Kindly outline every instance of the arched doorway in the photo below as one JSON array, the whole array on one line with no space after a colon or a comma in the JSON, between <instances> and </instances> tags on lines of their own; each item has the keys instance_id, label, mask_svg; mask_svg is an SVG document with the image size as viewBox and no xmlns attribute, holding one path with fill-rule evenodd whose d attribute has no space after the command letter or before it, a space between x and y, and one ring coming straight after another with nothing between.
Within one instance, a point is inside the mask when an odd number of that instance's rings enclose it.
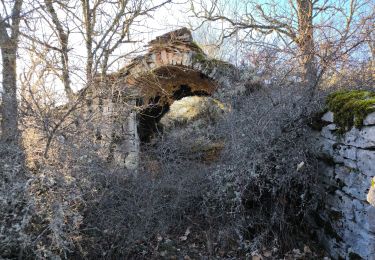
<instances>
[{"instance_id":1,"label":"arched doorway","mask_svg":"<svg viewBox=\"0 0 375 260\"><path fill-rule=\"evenodd\" d=\"M199 71L193 69L176 66L163 66L150 73L145 74L137 79L138 86L141 90L143 96L137 100L137 104L140 108L138 115L138 133L141 144L150 142L154 136L162 132L163 130L159 123L160 120L166 112L168 112L170 105L175 101L188 96L209 96L213 94L217 87L216 83L206 75Z\"/></svg>"}]
</instances>

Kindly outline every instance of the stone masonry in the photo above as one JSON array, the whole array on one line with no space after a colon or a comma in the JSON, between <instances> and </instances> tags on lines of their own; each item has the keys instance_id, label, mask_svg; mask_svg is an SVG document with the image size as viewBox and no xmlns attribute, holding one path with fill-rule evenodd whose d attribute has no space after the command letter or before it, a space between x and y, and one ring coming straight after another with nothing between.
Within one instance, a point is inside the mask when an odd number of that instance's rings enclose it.
<instances>
[{"instance_id":1,"label":"stone masonry","mask_svg":"<svg viewBox=\"0 0 375 260\"><path fill-rule=\"evenodd\" d=\"M137 168L140 149L139 127L140 125L139 118L143 116L154 117L156 116L147 114L159 107L161 115L166 107L185 96L202 95L213 95L220 88L230 88L235 70L233 65L222 61L209 58L193 40L191 33L188 29L183 28L163 35L150 42L148 52L134 59L127 65L119 71L104 77L98 77L94 87L88 91L88 108L87 115L92 118L93 128L98 139L102 144L103 150L109 150L108 158L117 164L132 170Z\"/></svg>"},{"instance_id":2,"label":"stone masonry","mask_svg":"<svg viewBox=\"0 0 375 260\"><path fill-rule=\"evenodd\" d=\"M321 241L331 255L336 259L362 259L375 260L375 207L370 204L367 200L372 178L375 176L375 113L368 115L363 122L363 126L360 130L354 127L349 131L342 135L336 133L337 128L333 121L334 114L328 111L322 118L327 124L322 130L318 139L320 155L322 159L320 172L321 181L325 194L325 208L321 210L317 217L317 222L321 228L318 233Z\"/></svg>"}]
</instances>

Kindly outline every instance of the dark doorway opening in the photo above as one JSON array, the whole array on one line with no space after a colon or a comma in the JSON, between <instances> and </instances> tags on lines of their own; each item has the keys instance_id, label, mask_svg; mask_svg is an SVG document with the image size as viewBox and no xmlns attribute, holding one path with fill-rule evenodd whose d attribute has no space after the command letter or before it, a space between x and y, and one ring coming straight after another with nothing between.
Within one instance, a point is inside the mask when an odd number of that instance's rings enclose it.
<instances>
[{"instance_id":1,"label":"dark doorway opening","mask_svg":"<svg viewBox=\"0 0 375 260\"><path fill-rule=\"evenodd\" d=\"M162 130L160 125L159 122L162 117L169 109L169 105L165 104L166 105L162 105L152 104L154 105L150 105L141 112L138 116L138 132L139 138L141 143L150 143L151 140L158 134L162 133Z\"/></svg>"},{"instance_id":2,"label":"dark doorway opening","mask_svg":"<svg viewBox=\"0 0 375 260\"><path fill-rule=\"evenodd\" d=\"M204 90L200 90L192 91L191 87L190 87L187 85L181 85L176 89L173 93L173 99L175 100L179 100L185 97L190 96L209 96L209 94L205 91Z\"/></svg>"},{"instance_id":3,"label":"dark doorway opening","mask_svg":"<svg viewBox=\"0 0 375 260\"><path fill-rule=\"evenodd\" d=\"M161 133L162 133L163 129L159 123L161 118L169 111L169 103L164 100L167 100L160 97L161 96L157 96L150 99L147 103L148 105L138 115L138 133L140 140L141 144L150 143L153 138ZM185 97L190 96L210 96L207 92L203 90L192 91L191 87L184 84L179 86L174 87L175 90L173 91L169 100L179 100ZM140 106L145 105L142 100L138 100L136 105Z\"/></svg>"}]
</instances>

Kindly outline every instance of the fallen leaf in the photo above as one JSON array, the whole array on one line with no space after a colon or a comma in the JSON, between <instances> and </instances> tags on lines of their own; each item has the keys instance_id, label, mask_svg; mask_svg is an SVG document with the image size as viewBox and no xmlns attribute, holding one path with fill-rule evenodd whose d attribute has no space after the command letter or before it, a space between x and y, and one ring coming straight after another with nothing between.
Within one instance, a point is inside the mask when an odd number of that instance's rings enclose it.
<instances>
[{"instance_id":1,"label":"fallen leaf","mask_svg":"<svg viewBox=\"0 0 375 260\"><path fill-rule=\"evenodd\" d=\"M255 251L251 253L252 256L252 260L261 260L264 258L256 251Z\"/></svg>"},{"instance_id":2,"label":"fallen leaf","mask_svg":"<svg viewBox=\"0 0 375 260\"><path fill-rule=\"evenodd\" d=\"M191 232L190 231L191 227L189 226L185 232L186 233L182 236L178 238L182 241L186 241L188 237L188 236Z\"/></svg>"},{"instance_id":3,"label":"fallen leaf","mask_svg":"<svg viewBox=\"0 0 375 260\"><path fill-rule=\"evenodd\" d=\"M312 253L311 249L306 245L304 247L304 253Z\"/></svg>"},{"instance_id":4,"label":"fallen leaf","mask_svg":"<svg viewBox=\"0 0 375 260\"><path fill-rule=\"evenodd\" d=\"M186 241L187 239L187 235L186 237L185 235L178 238L182 241Z\"/></svg>"},{"instance_id":5,"label":"fallen leaf","mask_svg":"<svg viewBox=\"0 0 375 260\"><path fill-rule=\"evenodd\" d=\"M185 236L188 236L191 232L190 233L191 226L189 226L185 232Z\"/></svg>"},{"instance_id":6,"label":"fallen leaf","mask_svg":"<svg viewBox=\"0 0 375 260\"><path fill-rule=\"evenodd\" d=\"M272 252L270 251L264 251L263 254L263 256L267 257L271 257L272 256Z\"/></svg>"},{"instance_id":7,"label":"fallen leaf","mask_svg":"<svg viewBox=\"0 0 375 260\"><path fill-rule=\"evenodd\" d=\"M297 165L297 170L298 172L301 168L302 170L302 168L305 164L303 161Z\"/></svg>"}]
</instances>

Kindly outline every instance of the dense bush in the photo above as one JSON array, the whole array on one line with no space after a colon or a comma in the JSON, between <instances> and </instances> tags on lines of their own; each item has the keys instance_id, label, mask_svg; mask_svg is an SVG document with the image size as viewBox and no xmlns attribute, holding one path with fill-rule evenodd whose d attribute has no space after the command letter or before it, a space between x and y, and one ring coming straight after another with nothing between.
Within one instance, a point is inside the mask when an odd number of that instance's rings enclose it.
<instances>
[{"instance_id":1,"label":"dense bush","mask_svg":"<svg viewBox=\"0 0 375 260\"><path fill-rule=\"evenodd\" d=\"M161 136L157 143L144 148L141 168L137 178L130 178L121 171L110 174L100 174L96 176L94 182L99 192L87 208L84 226L87 231L85 236L92 238L85 242L92 253L96 247L107 256L125 256L143 254L151 254L151 248L157 248L157 237L173 237L177 240L190 226L191 233L200 238L206 255L213 255L222 250L226 252L235 251L239 255L252 252L265 246L279 248L282 252L300 245L309 238L307 218L311 210L315 209L319 200L318 189L316 183L315 161L309 150L310 145L309 140L310 130L304 121L297 121L300 105L295 95L289 88L276 92L271 91L265 92L259 91L248 96L238 97L232 100L233 109L223 121L216 125L195 133L206 138L225 140L225 147L216 161L207 161L202 154L185 152L191 147L191 142L178 135ZM193 141L197 136L190 136Z\"/></svg>"},{"instance_id":2,"label":"dense bush","mask_svg":"<svg viewBox=\"0 0 375 260\"><path fill-rule=\"evenodd\" d=\"M161 135L157 141L142 147L142 161L137 176L106 161L84 129L79 129L71 135L66 134L63 141L56 140L51 147L49 159L36 155L31 159L37 161L28 177L30 182L21 192L28 200L23 200L30 215L19 231L13 234L23 234L22 248L25 256L43 258L77 258L157 257L189 254L194 256L241 257L265 248L276 248L274 253L283 253L297 246L302 247L309 239L307 217L316 207L319 199L316 181L315 162L309 151L310 130L299 116L302 106L299 102L297 89L265 87L243 96L234 96L229 100L232 110L219 123L190 134L201 136L206 140L220 141L224 143L220 153L211 154L208 160L203 153L189 152L191 141L178 135Z\"/></svg>"},{"instance_id":3,"label":"dense bush","mask_svg":"<svg viewBox=\"0 0 375 260\"><path fill-rule=\"evenodd\" d=\"M0 225L0 257L5 258L15 258L22 255L24 245L30 242L27 235L25 234L25 230L29 222L30 214L30 206L28 203L27 191L26 193L28 183L27 174L24 164L24 155L22 151L18 146L0 142Z\"/></svg>"}]
</instances>

